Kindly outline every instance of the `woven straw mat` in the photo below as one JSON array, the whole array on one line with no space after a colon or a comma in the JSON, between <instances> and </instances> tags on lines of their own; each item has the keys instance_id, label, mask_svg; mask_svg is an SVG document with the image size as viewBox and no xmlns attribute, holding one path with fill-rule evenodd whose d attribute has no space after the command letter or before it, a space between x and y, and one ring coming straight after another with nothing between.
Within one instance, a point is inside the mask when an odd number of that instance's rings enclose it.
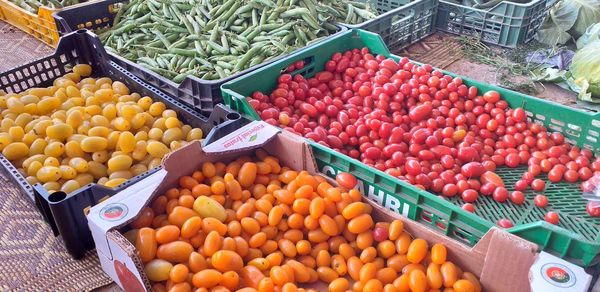
<instances>
[{"instance_id":1,"label":"woven straw mat","mask_svg":"<svg viewBox=\"0 0 600 292\"><path fill-rule=\"evenodd\" d=\"M102 271L95 251L90 251L83 260L73 260L63 246L61 238L55 238L50 228L39 213L33 202L19 191L4 174L0 172L0 291L82 291L91 290L108 284L112 282ZM0 71L4 71L27 63L41 57L52 53L52 49L26 34L0 20Z\"/></svg>"}]
</instances>

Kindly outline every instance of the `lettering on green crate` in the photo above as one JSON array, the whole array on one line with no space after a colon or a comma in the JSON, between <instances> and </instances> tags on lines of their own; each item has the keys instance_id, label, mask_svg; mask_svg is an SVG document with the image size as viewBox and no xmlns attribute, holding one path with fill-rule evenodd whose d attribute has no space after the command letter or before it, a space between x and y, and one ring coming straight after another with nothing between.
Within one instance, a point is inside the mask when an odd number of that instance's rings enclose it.
<instances>
[{"instance_id":1,"label":"lettering on green crate","mask_svg":"<svg viewBox=\"0 0 600 292\"><path fill-rule=\"evenodd\" d=\"M392 194L388 193L383 190L363 181L364 180L359 179L356 187L362 194L367 196L367 198L373 200L379 204L392 211L400 214L404 216L404 217L408 217L410 208L408 204L401 202L399 198ZM333 167L328 165L324 165L321 170L321 172L332 178L336 177L337 173L341 171Z\"/></svg>"}]
</instances>

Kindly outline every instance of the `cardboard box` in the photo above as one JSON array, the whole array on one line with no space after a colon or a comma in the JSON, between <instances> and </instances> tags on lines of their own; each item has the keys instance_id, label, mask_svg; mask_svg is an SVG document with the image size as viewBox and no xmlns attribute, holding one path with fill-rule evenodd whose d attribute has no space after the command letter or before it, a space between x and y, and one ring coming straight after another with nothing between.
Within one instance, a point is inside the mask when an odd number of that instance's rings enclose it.
<instances>
[{"instance_id":1,"label":"cardboard box","mask_svg":"<svg viewBox=\"0 0 600 292\"><path fill-rule=\"evenodd\" d=\"M190 174L206 161L221 161L226 163L241 155L251 154L256 148L262 147L271 154L279 158L282 164L297 170L305 169L314 174L317 168L310 148L301 137L283 132L263 122L254 122L202 149L199 143L193 143L168 155L163 161L163 169L139 182L135 185L113 196L97 206L92 207L88 216L89 226L92 231L100 261L105 272L126 291L150 290L150 284L144 272L143 266L134 247L122 235L128 223L132 221L143 207L149 204L154 197L177 185L178 177ZM377 221L390 221L398 218L404 221L405 229L415 237L423 238L430 243L443 243L447 247L449 259L466 271L470 271L479 277L485 291L530 291L529 271L536 259L538 246L494 227L473 247L468 247L437 232L388 210L372 201L368 202L374 206L372 214ZM326 286L322 285L317 289L321 291Z\"/></svg>"}]
</instances>

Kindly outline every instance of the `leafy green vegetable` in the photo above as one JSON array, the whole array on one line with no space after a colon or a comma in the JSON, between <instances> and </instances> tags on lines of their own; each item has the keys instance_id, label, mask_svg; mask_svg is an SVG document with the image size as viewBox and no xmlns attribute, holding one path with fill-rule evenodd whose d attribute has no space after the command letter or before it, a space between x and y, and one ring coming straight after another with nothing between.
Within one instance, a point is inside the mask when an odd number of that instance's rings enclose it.
<instances>
[{"instance_id":1,"label":"leafy green vegetable","mask_svg":"<svg viewBox=\"0 0 600 292\"><path fill-rule=\"evenodd\" d=\"M578 38L583 35L588 27L600 22L600 0L570 0L577 2L580 6L579 13L577 17L577 20L571 30L571 34L576 38Z\"/></svg>"},{"instance_id":2,"label":"leafy green vegetable","mask_svg":"<svg viewBox=\"0 0 600 292\"><path fill-rule=\"evenodd\" d=\"M576 39L583 35L588 27L592 25L600 22L600 0L562 0L553 7L536 35L536 39L542 43L553 46L559 44L563 44L572 38Z\"/></svg>"},{"instance_id":3,"label":"leafy green vegetable","mask_svg":"<svg viewBox=\"0 0 600 292\"><path fill-rule=\"evenodd\" d=\"M589 43L600 40L600 23L595 23L597 24L592 25L587 28L585 33L577 40L577 48L580 49L582 48Z\"/></svg>"},{"instance_id":4,"label":"leafy green vegetable","mask_svg":"<svg viewBox=\"0 0 600 292\"><path fill-rule=\"evenodd\" d=\"M578 98L586 101L600 103L600 41L595 41L588 44L584 47L578 50L575 55L571 64L570 71L575 83L580 89Z\"/></svg>"}]
</instances>

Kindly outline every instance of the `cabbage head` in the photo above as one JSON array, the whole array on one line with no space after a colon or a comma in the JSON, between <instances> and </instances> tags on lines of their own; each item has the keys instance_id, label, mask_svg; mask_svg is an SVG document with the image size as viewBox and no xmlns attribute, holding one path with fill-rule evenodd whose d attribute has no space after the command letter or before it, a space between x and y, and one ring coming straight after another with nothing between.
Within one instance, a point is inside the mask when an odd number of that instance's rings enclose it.
<instances>
[{"instance_id":1,"label":"cabbage head","mask_svg":"<svg viewBox=\"0 0 600 292\"><path fill-rule=\"evenodd\" d=\"M550 10L546 18L536 34L536 39L540 42L552 46L559 44L564 44L571 39L576 39L585 34L588 27L600 22L600 0L561 0L554 6Z\"/></svg>"},{"instance_id":2,"label":"cabbage head","mask_svg":"<svg viewBox=\"0 0 600 292\"><path fill-rule=\"evenodd\" d=\"M589 43L575 53L569 70L571 73L574 83L580 88L579 97L580 99L591 102L600 103L600 40Z\"/></svg>"}]
</instances>

